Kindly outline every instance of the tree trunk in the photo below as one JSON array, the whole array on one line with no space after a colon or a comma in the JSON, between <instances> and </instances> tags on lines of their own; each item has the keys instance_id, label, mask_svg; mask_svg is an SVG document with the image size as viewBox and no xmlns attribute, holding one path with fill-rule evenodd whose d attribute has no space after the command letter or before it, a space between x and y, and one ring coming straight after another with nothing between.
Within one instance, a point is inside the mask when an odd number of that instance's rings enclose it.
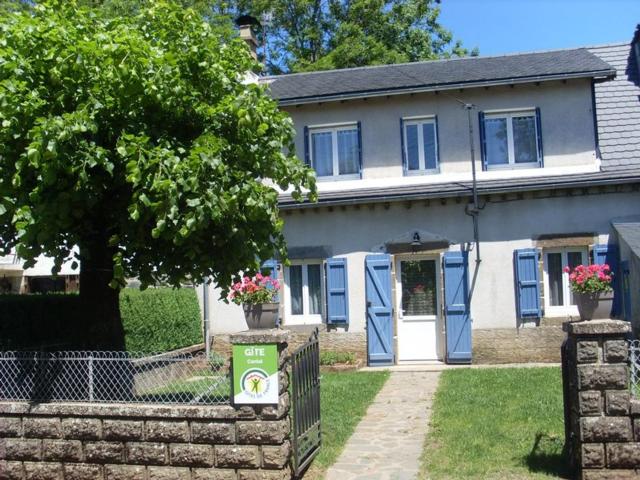
<instances>
[{"instance_id":1,"label":"tree trunk","mask_svg":"<svg viewBox=\"0 0 640 480\"><path fill-rule=\"evenodd\" d=\"M102 242L97 241L80 245L80 259L81 263L80 278L80 301L83 315L86 319L88 331L87 348L95 350L125 350L124 331L120 314L119 299L119 289L112 289L109 284L113 278L113 257L114 251L108 247L106 241Z\"/></svg>"}]
</instances>

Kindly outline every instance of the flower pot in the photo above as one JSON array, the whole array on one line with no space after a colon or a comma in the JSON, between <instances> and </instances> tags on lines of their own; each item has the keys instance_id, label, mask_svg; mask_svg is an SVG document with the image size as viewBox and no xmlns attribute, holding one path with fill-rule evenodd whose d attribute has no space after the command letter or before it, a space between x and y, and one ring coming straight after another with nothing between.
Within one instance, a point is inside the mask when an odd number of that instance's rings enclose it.
<instances>
[{"instance_id":1,"label":"flower pot","mask_svg":"<svg viewBox=\"0 0 640 480\"><path fill-rule=\"evenodd\" d=\"M598 306L600 297L600 292L596 293L580 293L574 292L574 299L576 303L581 320L589 320L593 319L596 310Z\"/></svg>"},{"instance_id":2,"label":"flower pot","mask_svg":"<svg viewBox=\"0 0 640 480\"><path fill-rule=\"evenodd\" d=\"M264 303L260 304L247 304L243 305L244 314L249 329L267 329L276 328L278 324L279 310L279 303Z\"/></svg>"}]
</instances>

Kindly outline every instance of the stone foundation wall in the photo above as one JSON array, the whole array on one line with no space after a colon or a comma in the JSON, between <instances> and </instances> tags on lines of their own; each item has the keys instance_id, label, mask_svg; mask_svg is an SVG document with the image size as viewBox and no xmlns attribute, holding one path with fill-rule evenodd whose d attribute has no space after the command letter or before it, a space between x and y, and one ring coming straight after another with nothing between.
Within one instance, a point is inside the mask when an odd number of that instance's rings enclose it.
<instances>
[{"instance_id":1,"label":"stone foundation wall","mask_svg":"<svg viewBox=\"0 0 640 480\"><path fill-rule=\"evenodd\" d=\"M568 337L563 349L563 378L565 401L566 444L571 465L582 480L625 479L640 479L640 401L631 398L629 386L628 344L625 338L631 328L627 322L611 320L568 323Z\"/></svg>"},{"instance_id":2,"label":"stone foundation wall","mask_svg":"<svg viewBox=\"0 0 640 480\"><path fill-rule=\"evenodd\" d=\"M230 405L204 406L140 404L54 403L0 402L0 480L282 480L291 478L290 460L291 456L288 381L286 366L286 331L273 334L261 333L260 338L242 333L231 338L233 343L278 343L280 354L280 395L278 405L252 406L234 406Z\"/></svg>"},{"instance_id":3,"label":"stone foundation wall","mask_svg":"<svg viewBox=\"0 0 640 480\"><path fill-rule=\"evenodd\" d=\"M327 331L325 326L321 324L319 335L320 352L351 352L365 366L367 359L367 351L366 332ZM305 343L308 339L315 327L306 327L286 327L289 334L289 349L291 351ZM213 340L213 351L224 356L228 356L231 350L230 335L221 334L215 336Z\"/></svg>"},{"instance_id":4,"label":"stone foundation wall","mask_svg":"<svg viewBox=\"0 0 640 480\"><path fill-rule=\"evenodd\" d=\"M556 363L560 362L560 348L566 336L561 326L542 326L538 327L515 329L486 329L472 330L473 364L499 364L503 363L552 362Z\"/></svg>"}]
</instances>

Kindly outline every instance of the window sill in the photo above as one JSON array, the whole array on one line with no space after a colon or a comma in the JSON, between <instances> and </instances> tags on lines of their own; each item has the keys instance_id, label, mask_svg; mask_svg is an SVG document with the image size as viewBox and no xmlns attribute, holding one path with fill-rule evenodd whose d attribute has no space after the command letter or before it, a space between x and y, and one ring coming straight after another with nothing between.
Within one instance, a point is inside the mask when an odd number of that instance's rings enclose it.
<instances>
[{"instance_id":1,"label":"window sill","mask_svg":"<svg viewBox=\"0 0 640 480\"><path fill-rule=\"evenodd\" d=\"M435 168L437 169L414 170L405 170L404 172L404 176L418 176L433 175L437 175L441 173L439 168Z\"/></svg>"},{"instance_id":2,"label":"window sill","mask_svg":"<svg viewBox=\"0 0 640 480\"><path fill-rule=\"evenodd\" d=\"M284 320L282 323L283 326L302 325L321 325L323 322L322 315L294 315L290 314L285 316Z\"/></svg>"},{"instance_id":3,"label":"window sill","mask_svg":"<svg viewBox=\"0 0 640 480\"><path fill-rule=\"evenodd\" d=\"M532 169L539 169L544 167L537 162L530 162L532 163L509 164L491 165L487 165L486 171L505 170L509 170Z\"/></svg>"},{"instance_id":4,"label":"window sill","mask_svg":"<svg viewBox=\"0 0 640 480\"><path fill-rule=\"evenodd\" d=\"M326 176L316 176L316 180L319 182L343 181L352 180L361 180L361 174L350 174L348 175Z\"/></svg>"}]
</instances>

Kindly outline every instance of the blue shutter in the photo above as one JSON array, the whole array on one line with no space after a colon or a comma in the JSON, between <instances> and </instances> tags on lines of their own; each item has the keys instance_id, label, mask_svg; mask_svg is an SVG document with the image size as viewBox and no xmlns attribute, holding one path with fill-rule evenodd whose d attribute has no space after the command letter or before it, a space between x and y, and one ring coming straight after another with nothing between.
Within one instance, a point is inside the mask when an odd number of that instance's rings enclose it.
<instances>
[{"instance_id":1,"label":"blue shutter","mask_svg":"<svg viewBox=\"0 0 640 480\"><path fill-rule=\"evenodd\" d=\"M536 126L537 144L539 156L538 162L540 167L544 166L543 156L542 133L541 125L540 108L536 107L535 111L536 119Z\"/></svg>"},{"instance_id":2,"label":"blue shutter","mask_svg":"<svg viewBox=\"0 0 640 480\"><path fill-rule=\"evenodd\" d=\"M444 268L445 306L447 348L446 357L448 363L470 363L472 358L472 348L471 327L468 280L468 253L464 251L445 252L443 260Z\"/></svg>"},{"instance_id":3,"label":"blue shutter","mask_svg":"<svg viewBox=\"0 0 640 480\"><path fill-rule=\"evenodd\" d=\"M404 119L400 117L400 130L401 150L401 154L403 170L404 175L406 175L408 170L407 158L405 149L404 128Z\"/></svg>"},{"instance_id":4,"label":"blue shutter","mask_svg":"<svg viewBox=\"0 0 640 480\"><path fill-rule=\"evenodd\" d=\"M537 319L542 317L540 300L539 279L539 253L537 249L530 248L514 250L514 271L516 302L517 316L518 320Z\"/></svg>"},{"instance_id":5,"label":"blue shutter","mask_svg":"<svg viewBox=\"0 0 640 480\"><path fill-rule=\"evenodd\" d=\"M309 130L307 126L305 126L303 130L304 140L304 162L307 166L311 166L310 156L309 135Z\"/></svg>"},{"instance_id":6,"label":"blue shutter","mask_svg":"<svg viewBox=\"0 0 640 480\"><path fill-rule=\"evenodd\" d=\"M393 313L391 291L391 260L389 255L385 254L369 255L365 257L365 276L368 360L368 365L388 365L394 363L393 324Z\"/></svg>"},{"instance_id":7,"label":"blue shutter","mask_svg":"<svg viewBox=\"0 0 640 480\"><path fill-rule=\"evenodd\" d=\"M327 324L348 324L349 320L348 281L347 262L346 258L335 257L327 259L326 264L326 280L327 302Z\"/></svg>"},{"instance_id":8,"label":"blue shutter","mask_svg":"<svg viewBox=\"0 0 640 480\"><path fill-rule=\"evenodd\" d=\"M439 170L439 165L440 163L439 158L440 146L439 137L438 118L435 114L434 119L435 136L436 144L436 155L435 159L436 163L435 168Z\"/></svg>"},{"instance_id":9,"label":"blue shutter","mask_svg":"<svg viewBox=\"0 0 640 480\"><path fill-rule=\"evenodd\" d=\"M260 270L263 275L268 275L272 278L278 280L278 261L274 259L270 259L262 263ZM280 300L278 294L274 300L277 304Z\"/></svg>"},{"instance_id":10,"label":"blue shutter","mask_svg":"<svg viewBox=\"0 0 640 480\"><path fill-rule=\"evenodd\" d=\"M613 298L611 314L612 317L616 317L620 315L621 311L621 301L620 282L622 275L618 267L618 249L616 245L602 244L597 244L593 246L593 263L598 264L608 264L613 274L612 286L613 290Z\"/></svg>"},{"instance_id":11,"label":"blue shutter","mask_svg":"<svg viewBox=\"0 0 640 480\"><path fill-rule=\"evenodd\" d=\"M361 123L359 120L357 123L357 130L358 150L359 172L361 179L362 177L363 164L362 147Z\"/></svg>"},{"instance_id":12,"label":"blue shutter","mask_svg":"<svg viewBox=\"0 0 640 480\"><path fill-rule=\"evenodd\" d=\"M480 150L482 163L482 170L487 170L487 155L486 148L485 125L485 117L484 112L478 112L479 124Z\"/></svg>"}]
</instances>

